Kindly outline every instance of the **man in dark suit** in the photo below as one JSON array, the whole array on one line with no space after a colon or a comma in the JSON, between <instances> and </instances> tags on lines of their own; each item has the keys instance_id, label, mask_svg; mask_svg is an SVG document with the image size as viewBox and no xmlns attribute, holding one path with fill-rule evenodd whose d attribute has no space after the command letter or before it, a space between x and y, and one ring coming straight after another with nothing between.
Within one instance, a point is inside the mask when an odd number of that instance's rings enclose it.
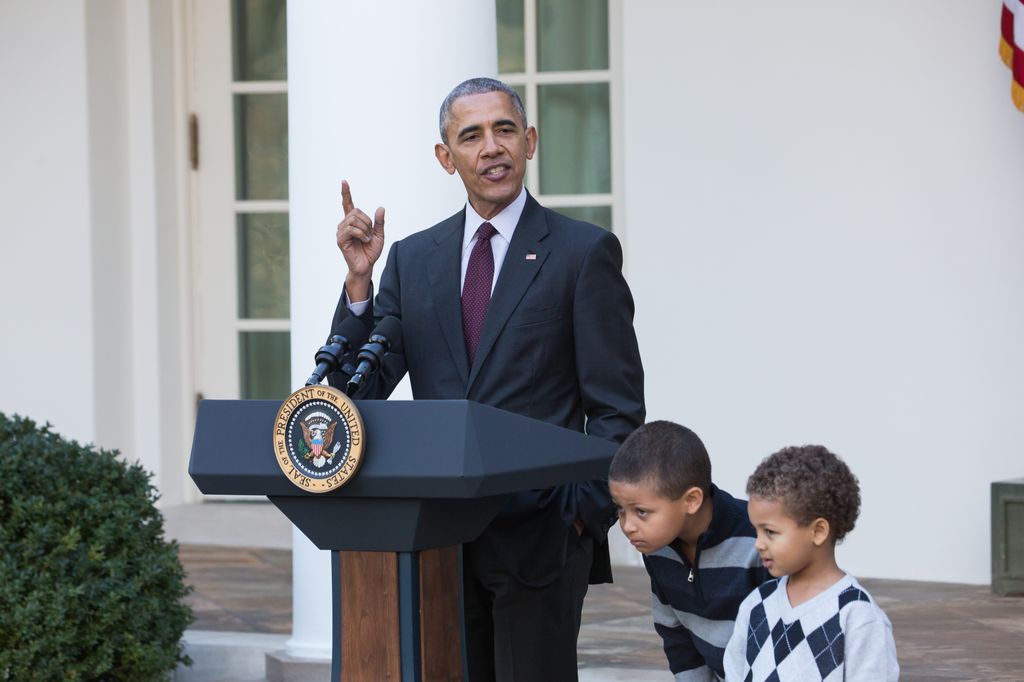
<instances>
[{"instance_id":1,"label":"man in dark suit","mask_svg":"<svg viewBox=\"0 0 1024 682\"><path fill-rule=\"evenodd\" d=\"M520 97L503 82L480 78L459 84L442 104L437 160L449 174L458 173L469 195L466 207L451 217L392 245L372 309L372 268L384 249L384 209L378 208L372 219L353 205L348 183L342 185L344 216L336 237L349 269L334 320L335 329L346 316L357 315L368 325L388 314L402 319L404 349L390 354L358 398L385 398L407 371L416 399L467 399L619 442L644 421L643 374L633 324L633 300L621 272L622 251L614 234L541 207L526 191L522 181L537 144L537 131L528 125ZM480 537L463 549L467 652L470 680L576 680L576 640L587 583L611 581L606 532L615 515L605 480L519 493Z\"/></svg>"}]
</instances>

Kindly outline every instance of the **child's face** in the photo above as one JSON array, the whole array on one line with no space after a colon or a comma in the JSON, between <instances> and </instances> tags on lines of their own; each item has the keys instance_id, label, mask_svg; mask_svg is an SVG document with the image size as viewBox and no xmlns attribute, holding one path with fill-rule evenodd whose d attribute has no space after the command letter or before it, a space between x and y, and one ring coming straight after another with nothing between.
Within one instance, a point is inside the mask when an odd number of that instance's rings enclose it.
<instances>
[{"instance_id":1,"label":"child's face","mask_svg":"<svg viewBox=\"0 0 1024 682\"><path fill-rule=\"evenodd\" d=\"M612 499L618 507L619 524L623 532L637 550L645 554L654 552L669 544L683 532L688 516L686 497L674 500L659 495L652 486L611 480L609 484Z\"/></svg>"},{"instance_id":2,"label":"child's face","mask_svg":"<svg viewBox=\"0 0 1024 682\"><path fill-rule=\"evenodd\" d=\"M781 501L754 496L748 502L748 516L757 533L755 546L766 568L773 577L798 573L808 566L813 560L816 546L814 525L810 524L802 526L793 518L787 514Z\"/></svg>"}]
</instances>

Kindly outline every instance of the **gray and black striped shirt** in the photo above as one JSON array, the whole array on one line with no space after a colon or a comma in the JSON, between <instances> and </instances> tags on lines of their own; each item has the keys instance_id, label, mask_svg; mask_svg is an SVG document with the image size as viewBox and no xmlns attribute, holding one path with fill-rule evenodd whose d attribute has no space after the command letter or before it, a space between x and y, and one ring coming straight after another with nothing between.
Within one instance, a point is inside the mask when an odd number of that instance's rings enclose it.
<instances>
[{"instance_id":1,"label":"gray and black striped shirt","mask_svg":"<svg viewBox=\"0 0 1024 682\"><path fill-rule=\"evenodd\" d=\"M739 606L752 590L771 578L754 548L755 532L747 515L747 504L712 485L713 516L708 530L699 537L693 566L689 563L676 542L644 557L644 562L651 579L653 617L656 631L662 638L669 666L677 682L708 681L724 678L723 659L724 649L730 638Z\"/></svg>"}]
</instances>

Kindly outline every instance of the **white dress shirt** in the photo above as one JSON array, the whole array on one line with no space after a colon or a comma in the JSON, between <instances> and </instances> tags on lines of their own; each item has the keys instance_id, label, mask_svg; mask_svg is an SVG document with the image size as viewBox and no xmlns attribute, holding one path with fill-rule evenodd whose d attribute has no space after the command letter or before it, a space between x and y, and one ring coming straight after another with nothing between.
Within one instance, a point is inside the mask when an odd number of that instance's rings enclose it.
<instances>
[{"instance_id":1,"label":"white dress shirt","mask_svg":"<svg viewBox=\"0 0 1024 682\"><path fill-rule=\"evenodd\" d=\"M469 258L473 247L477 240L476 231L485 222L489 222L498 231L490 240L494 263L494 271L492 283L492 293L517 224L525 207L526 199L525 187L523 187L515 200L500 212L488 221L481 217L467 200L461 266L460 292L464 285Z\"/></svg>"}]
</instances>

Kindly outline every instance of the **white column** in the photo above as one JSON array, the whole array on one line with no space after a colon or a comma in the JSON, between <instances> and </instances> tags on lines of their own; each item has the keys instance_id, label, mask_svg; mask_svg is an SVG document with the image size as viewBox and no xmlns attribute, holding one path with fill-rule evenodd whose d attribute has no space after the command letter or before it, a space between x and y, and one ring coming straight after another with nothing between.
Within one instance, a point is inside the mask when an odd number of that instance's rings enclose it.
<instances>
[{"instance_id":1,"label":"white column","mask_svg":"<svg viewBox=\"0 0 1024 682\"><path fill-rule=\"evenodd\" d=\"M53 423L55 432L85 442L95 441L96 431L92 389L95 375L94 354L93 268L88 125L87 51L85 37L86 3L69 2L52 5L2 2L0 8L0 109L4 112L0 133L0 200L0 307L0 411Z\"/></svg>"},{"instance_id":2,"label":"white column","mask_svg":"<svg viewBox=\"0 0 1024 682\"><path fill-rule=\"evenodd\" d=\"M138 458L145 468L154 473L154 484L161 489L164 484L160 460L162 433L161 408L166 396L161 381L161 351L165 344L174 347L175 339L161 339L159 320L159 281L158 226L155 136L153 103L154 91L150 7L148 3L127 3L125 9L126 71L129 151L127 162L129 190L128 226L131 269L130 277L131 357L134 439L134 450L128 458Z\"/></svg>"},{"instance_id":3,"label":"white column","mask_svg":"<svg viewBox=\"0 0 1024 682\"><path fill-rule=\"evenodd\" d=\"M494 3L477 0L449 0L434 2L371 3L347 1L331 3L293 2L288 5L289 140L292 355L292 383L298 387L311 372L313 352L325 341L346 270L334 241L335 228L341 217L340 180L350 180L355 203L370 215L378 205L386 208L386 246L457 211L466 198L460 181L444 172L434 159L433 146L439 139L437 124L439 104L454 85L472 76L493 76L497 72ZM287 653L297 656L329 658L331 626L330 579L330 556L314 548L297 530L293 550L293 630ZM358 523L358 518L339 522Z\"/></svg>"}]
</instances>

